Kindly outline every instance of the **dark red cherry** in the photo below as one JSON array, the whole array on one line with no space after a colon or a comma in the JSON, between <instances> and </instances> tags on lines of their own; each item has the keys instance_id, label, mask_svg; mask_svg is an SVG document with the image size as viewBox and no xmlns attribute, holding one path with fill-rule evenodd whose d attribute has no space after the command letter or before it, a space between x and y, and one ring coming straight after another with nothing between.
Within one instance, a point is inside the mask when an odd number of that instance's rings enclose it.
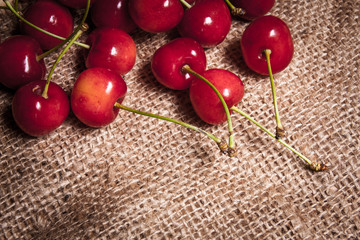
<instances>
[{"instance_id":1,"label":"dark red cherry","mask_svg":"<svg viewBox=\"0 0 360 240\"><path fill-rule=\"evenodd\" d=\"M71 8L80 9L85 9L87 5L87 0L57 0L57 1L66 6ZM95 0L91 0L90 3L91 4L92 4L96 1ZM104 0L99 0L102 1Z\"/></svg>"},{"instance_id":2,"label":"dark red cherry","mask_svg":"<svg viewBox=\"0 0 360 240\"><path fill-rule=\"evenodd\" d=\"M46 72L46 68L43 59L37 59L38 56L42 54L42 51L39 44L36 40L29 36L21 35L15 35L6 39L0 45L0 82L7 87L12 89L16 89L25 84L35 80L43 79Z\"/></svg>"},{"instance_id":3,"label":"dark red cherry","mask_svg":"<svg viewBox=\"0 0 360 240\"><path fill-rule=\"evenodd\" d=\"M107 68L112 70L121 75L125 74L131 70L135 63L136 59L136 48L135 43L131 36L127 33L120 29L116 28L109 28L106 27L102 28L98 28L93 31L89 35L87 39L87 43L91 46L86 59L86 68L100 67Z\"/></svg>"},{"instance_id":4,"label":"dark red cherry","mask_svg":"<svg viewBox=\"0 0 360 240\"><path fill-rule=\"evenodd\" d=\"M115 102L121 103L123 100L127 91L127 87L123 78L111 70L103 68L91 68L82 72L77 79L74 85L71 96L71 107L73 112L79 120L88 126L93 127L101 127L109 124L114 121L120 108L114 107Z\"/></svg>"},{"instance_id":5,"label":"dark red cherry","mask_svg":"<svg viewBox=\"0 0 360 240\"><path fill-rule=\"evenodd\" d=\"M197 78L192 81L190 86L189 93L191 102L194 109L198 116L204 121L210 124L219 124L225 122L227 119L225 111L223 106L220 100L212 88L206 83L202 79ZM233 106L237 105L240 102L244 95L244 87L242 82L240 78L233 73L229 71L222 69L210 69L205 71L202 75L204 77L214 85L223 97L229 109Z\"/></svg>"},{"instance_id":6,"label":"dark red cherry","mask_svg":"<svg viewBox=\"0 0 360 240\"><path fill-rule=\"evenodd\" d=\"M235 7L240 8L246 13L241 17L248 20L252 20L259 17L264 15L269 12L274 5L275 1L276 0L231 0L231 2Z\"/></svg>"},{"instance_id":7,"label":"dark red cherry","mask_svg":"<svg viewBox=\"0 0 360 240\"><path fill-rule=\"evenodd\" d=\"M206 56L204 51L200 44L194 40L190 38L177 38L159 48L154 54L152 58L151 64L151 68L153 73L155 77L160 83L169 88L177 90L181 90L189 88L191 82L194 77L191 74L185 73L181 70L184 65L189 65L193 70L200 74L204 73L206 66Z\"/></svg>"},{"instance_id":8,"label":"dark red cherry","mask_svg":"<svg viewBox=\"0 0 360 240\"><path fill-rule=\"evenodd\" d=\"M51 0L39 0L34 3L30 5L27 9L24 14L24 18L28 21L37 26L47 31L62 37L66 38L72 33L73 29L73 18L70 12L67 8L56 2ZM43 50L47 50L52 48L56 46L62 42L62 40L56 38L48 35L39 31L23 22L21 22L21 29L24 34L29 35L36 39L40 45Z\"/></svg>"},{"instance_id":9,"label":"dark red cherry","mask_svg":"<svg viewBox=\"0 0 360 240\"><path fill-rule=\"evenodd\" d=\"M17 90L13 98L12 105L12 111L14 119L18 126L26 133L32 136L39 136L46 135L60 126L64 121L68 115L70 107L68 97L63 89L51 81L48 90L48 97L46 100L42 95L46 82L47 81L41 80L28 83Z\"/></svg>"},{"instance_id":10,"label":"dark red cherry","mask_svg":"<svg viewBox=\"0 0 360 240\"><path fill-rule=\"evenodd\" d=\"M230 29L231 25L231 16L228 8L224 0L197 0L193 6L185 11L182 21L178 24L178 30L181 36L185 37L189 37L194 39L200 43L204 48L210 48L215 46L221 43L226 37Z\"/></svg>"},{"instance_id":11,"label":"dark red cherry","mask_svg":"<svg viewBox=\"0 0 360 240\"><path fill-rule=\"evenodd\" d=\"M286 68L292 59L294 50L293 43L290 31L286 23L279 18L274 16L269 15L267 16L263 16L256 19L245 29L241 39L241 48L244 60L247 66L254 71L260 74L269 75L266 59L264 52L266 48L271 50L270 60L273 75L274 74L281 71Z\"/></svg>"},{"instance_id":12,"label":"dark red cherry","mask_svg":"<svg viewBox=\"0 0 360 240\"><path fill-rule=\"evenodd\" d=\"M91 9L91 17L92 21L96 27L114 27L119 28L128 33L132 32L136 29L136 25L130 16L128 10L128 0L103 0L99 1L96 1L93 5Z\"/></svg>"},{"instance_id":13,"label":"dark red cherry","mask_svg":"<svg viewBox=\"0 0 360 240\"><path fill-rule=\"evenodd\" d=\"M182 4L179 0L129 0L128 6L130 15L136 24L142 29L147 32L155 33L164 32L168 31L177 26L181 20L184 12Z\"/></svg>"}]
</instances>

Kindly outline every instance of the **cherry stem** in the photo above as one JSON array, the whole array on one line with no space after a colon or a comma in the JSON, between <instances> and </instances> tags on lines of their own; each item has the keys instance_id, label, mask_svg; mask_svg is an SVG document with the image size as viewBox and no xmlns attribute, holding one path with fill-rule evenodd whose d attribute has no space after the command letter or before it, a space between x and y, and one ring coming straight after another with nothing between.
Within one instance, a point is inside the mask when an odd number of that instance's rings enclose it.
<instances>
[{"instance_id":1,"label":"cherry stem","mask_svg":"<svg viewBox=\"0 0 360 240\"><path fill-rule=\"evenodd\" d=\"M234 156L236 155L234 138L233 132L233 128L230 113L229 109L224 99L221 94L212 83L205 78L204 77L193 70L191 69L189 65L185 65L182 67L182 71L186 72L193 75L198 78L202 80L212 88L218 97L222 104L226 114L228 124L229 140L229 154L230 156Z\"/></svg>"},{"instance_id":2,"label":"cherry stem","mask_svg":"<svg viewBox=\"0 0 360 240\"><path fill-rule=\"evenodd\" d=\"M258 122L252 118L247 114L238 108L234 106L230 109L240 114L246 118L259 127L269 135L275 139L286 147L305 161L309 165L310 169L317 171L322 171L328 169L328 167L324 164L313 162L292 147L281 139L278 138L272 133Z\"/></svg>"},{"instance_id":3,"label":"cherry stem","mask_svg":"<svg viewBox=\"0 0 360 240\"><path fill-rule=\"evenodd\" d=\"M4 2L7 6L9 10L10 10L22 21L32 27L48 35L61 40L66 40L66 38L62 37L47 31L35 25L28 21L19 14L12 6L9 2L8 0L4 0ZM87 44L78 42L74 42L74 44L78 45L87 49L90 49L90 46Z\"/></svg>"},{"instance_id":4,"label":"cherry stem","mask_svg":"<svg viewBox=\"0 0 360 240\"><path fill-rule=\"evenodd\" d=\"M230 0L225 0L226 4L227 4L231 11L231 13L233 16L237 16L241 17L241 16L245 15L245 11L241 8L238 8L233 5Z\"/></svg>"},{"instance_id":5,"label":"cherry stem","mask_svg":"<svg viewBox=\"0 0 360 240\"><path fill-rule=\"evenodd\" d=\"M15 0L14 10L15 9L16 11L20 10L18 8L18 0Z\"/></svg>"},{"instance_id":6,"label":"cherry stem","mask_svg":"<svg viewBox=\"0 0 360 240\"><path fill-rule=\"evenodd\" d=\"M189 8L193 7L187 2L185 1L187 0L180 0L180 1L185 7L189 9Z\"/></svg>"},{"instance_id":7,"label":"cherry stem","mask_svg":"<svg viewBox=\"0 0 360 240\"><path fill-rule=\"evenodd\" d=\"M279 138L283 137L285 133L285 131L282 125L280 118L277 104L277 100L275 87L274 80L272 72L271 63L270 59L271 51L270 49L265 49L264 52L266 58L267 64L270 80L272 92L274 108L275 112L276 122L276 137Z\"/></svg>"},{"instance_id":8,"label":"cherry stem","mask_svg":"<svg viewBox=\"0 0 360 240\"><path fill-rule=\"evenodd\" d=\"M86 20L89 13L90 5L90 0L87 0L87 3L84 15L83 16L80 23L79 24L70 36L63 40L64 41L53 48L37 56L37 61L39 61L47 56L53 52L57 50L65 44L71 39L72 39L77 32L81 29L85 30L84 29L84 27L85 27L87 31L88 26L84 26Z\"/></svg>"},{"instance_id":9,"label":"cherry stem","mask_svg":"<svg viewBox=\"0 0 360 240\"><path fill-rule=\"evenodd\" d=\"M170 122L175 123L188 128L204 134L211 139L214 140L219 147L222 152L224 152L227 150L227 146L226 142L221 139L218 138L212 134L208 132L190 124L174 119L150 113L137 110L123 105L117 102L114 105L115 107L134 113L158 119L163 120Z\"/></svg>"},{"instance_id":10,"label":"cherry stem","mask_svg":"<svg viewBox=\"0 0 360 240\"><path fill-rule=\"evenodd\" d=\"M46 99L48 98L48 90L51 78L54 71L58 63L63 56L75 41L82 33L88 29L88 25L84 23L83 23L81 28L76 31L74 36L73 37L59 55L52 67L49 74L47 78L47 81L43 91L42 96L43 97Z\"/></svg>"}]
</instances>

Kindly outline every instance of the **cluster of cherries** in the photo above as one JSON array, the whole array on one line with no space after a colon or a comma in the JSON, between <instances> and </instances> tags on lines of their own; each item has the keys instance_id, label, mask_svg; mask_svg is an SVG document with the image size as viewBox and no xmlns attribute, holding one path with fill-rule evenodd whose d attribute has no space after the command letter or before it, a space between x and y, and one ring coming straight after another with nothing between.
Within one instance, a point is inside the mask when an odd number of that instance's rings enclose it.
<instances>
[{"instance_id":1,"label":"cluster of cherries","mask_svg":"<svg viewBox=\"0 0 360 240\"><path fill-rule=\"evenodd\" d=\"M5 10L10 10L21 20L19 29L21 34L9 37L0 44L0 82L6 87L16 90L12 104L13 116L18 126L29 135L36 136L46 135L61 125L71 110L80 121L91 127L101 127L110 124L117 117L119 109L123 109L176 123L204 133L216 142L222 150L231 156L235 155L235 151L230 113L234 111L243 115L306 161L313 170L326 170L326 165L311 161L281 140L284 131L278 115L275 90L272 74L279 72L286 68L292 59L294 49L290 31L285 22L275 16L265 15L274 5L274 0L131 0L38 0L30 4L23 13L19 14L17 3L13 6L5 0ZM209 133L196 127L177 120L139 111L121 105L127 91L127 86L122 76L133 69L136 58L136 45L130 34L138 28L149 33L166 32L176 27L180 36L157 49L151 60L152 73L159 82L169 88L177 90L188 90L193 108L201 119L210 124L220 124L227 121L229 129L229 144ZM277 122L276 135L270 132L249 116L236 107L244 95L244 86L239 77L230 71L222 69L206 69L206 57L204 49L214 47L224 41L230 29L232 16L238 16L251 22L242 35L240 44L244 60L248 67L257 73L270 76ZM72 44L78 44L86 49L85 63L86 69L80 73L73 86L70 101L64 90L50 79L58 62ZM47 56L65 45L45 82L46 68L43 59ZM89 34L85 43L75 41L85 29L88 12L95 27ZM79 26L74 31L74 20L69 8L86 10Z\"/></svg>"}]
</instances>

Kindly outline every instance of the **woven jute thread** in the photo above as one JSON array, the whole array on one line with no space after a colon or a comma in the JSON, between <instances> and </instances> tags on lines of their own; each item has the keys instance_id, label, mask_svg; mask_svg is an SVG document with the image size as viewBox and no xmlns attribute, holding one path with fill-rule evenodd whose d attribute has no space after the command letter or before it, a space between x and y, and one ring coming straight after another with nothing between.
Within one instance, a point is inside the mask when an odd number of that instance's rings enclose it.
<instances>
[{"instance_id":1,"label":"woven jute thread","mask_svg":"<svg viewBox=\"0 0 360 240\"><path fill-rule=\"evenodd\" d=\"M270 13L283 19L289 26L294 41L295 53L291 64L282 72L275 75L279 109L287 134L284 140L311 159L329 164L327 172L314 173L297 157L240 115L232 114L238 156L230 158L220 153L216 145L200 134L176 125L122 111L113 123L103 128L93 129L85 126L71 113L63 125L48 136L33 138L21 132L12 119L11 106L13 92L0 85L0 207L1 239L356 239L360 237L360 203L359 199L360 155L360 107L359 103L360 83L360 1L290 1L277 1ZM137 46L137 60L134 69L124 76L129 89L124 104L138 109L176 118L200 127L217 135L226 137L226 125L212 126L202 123L193 111L186 91L172 91L158 84L151 73L150 58L157 48L178 36L176 30L160 34L149 34L139 30L132 34ZM269 79L249 71L243 62L239 45L240 36L249 23L233 18L231 30L224 42L214 48L206 50L208 68L224 68L237 74L244 82L246 93L239 107L268 128L274 130L275 126ZM79 53L80 47L73 46L60 62L53 79L70 95L72 85L84 66ZM8 12L0 11L0 33L2 40L16 32L15 18ZM57 54L46 59L47 66L52 66Z\"/></svg>"}]
</instances>

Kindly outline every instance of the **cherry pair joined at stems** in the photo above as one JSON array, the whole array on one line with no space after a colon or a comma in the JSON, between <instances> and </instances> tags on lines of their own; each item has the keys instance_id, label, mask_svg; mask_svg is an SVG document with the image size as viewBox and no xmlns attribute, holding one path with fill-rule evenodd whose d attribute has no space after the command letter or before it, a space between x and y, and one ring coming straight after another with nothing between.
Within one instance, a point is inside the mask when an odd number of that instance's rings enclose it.
<instances>
[{"instance_id":1,"label":"cherry pair joined at stems","mask_svg":"<svg viewBox=\"0 0 360 240\"><path fill-rule=\"evenodd\" d=\"M40 79L32 81L20 87L16 92L13 98L12 105L12 113L15 121L20 128L26 133L32 136L41 136L49 133L60 126L65 120L70 110L68 98L64 90L55 83L51 82L51 78L58 63L70 47L81 34L89 28L85 22L89 7L87 5L87 9L79 25L70 35L70 36L52 49L42 54L40 58L42 58L64 45L67 44L57 58L51 69L46 81ZM7 0L5 2L10 10L12 7Z\"/></svg>"},{"instance_id":2,"label":"cherry pair joined at stems","mask_svg":"<svg viewBox=\"0 0 360 240\"><path fill-rule=\"evenodd\" d=\"M258 122L252 118L247 114L235 106L236 104L232 105L230 105L228 109L237 112L256 125L269 135L274 138L279 142L298 156L306 162L310 168L311 169L317 171L322 171L327 169L328 167L324 164L312 161L292 147L284 141L274 134L272 133ZM205 78L191 71L187 71L190 72L203 80ZM205 92L207 91L203 88L201 92ZM203 102L203 100L199 96L200 100L198 100ZM233 91L238 94L240 92L238 91ZM225 78L221 78L222 81ZM225 111L227 108L225 106ZM231 82L235 82L237 81L233 81ZM205 88L207 87L209 86L205 86ZM229 149L233 151L231 148ZM231 76L230 74L228 77ZM230 143L229 146L231 146Z\"/></svg>"},{"instance_id":3,"label":"cherry pair joined at stems","mask_svg":"<svg viewBox=\"0 0 360 240\"><path fill-rule=\"evenodd\" d=\"M51 77L55 69L57 64L76 39L86 30L87 26L83 24L83 29L78 30L61 53L54 64L47 78L46 82L42 80L32 81L24 85L17 90L13 98L12 105L12 112L14 119L17 124L23 131L32 136L40 136L48 134L61 125L65 120L70 111L68 98L64 90L55 83L51 82Z\"/></svg>"},{"instance_id":4,"label":"cherry pair joined at stems","mask_svg":"<svg viewBox=\"0 0 360 240\"><path fill-rule=\"evenodd\" d=\"M221 96L215 94L218 90L211 84L207 84L210 80L203 76L207 74L205 70L206 63L205 54L194 40L186 38L178 38L160 47L154 54L152 58L151 68L155 77L160 83L169 88L176 90L182 90L190 87L190 94L192 90L192 85L196 82L195 86L199 85L205 81L206 83L202 84L202 88L197 89L193 96L196 101L192 101L193 106L197 109L197 113L202 120L211 124L220 124L228 119L229 132L231 137L233 133L230 115L225 115L230 110L238 112L254 123L271 136L277 137L249 116L234 106L241 100L231 102L228 99L228 104L222 105ZM213 69L209 71L225 73L215 77L211 77L212 83L218 83L217 88L226 90L224 95L229 95L232 93L238 97L244 92L239 91L233 91L230 89L238 89L238 84L241 80L224 81L230 79L237 79L233 75L224 70ZM278 138L276 139L308 163L311 169L318 170L325 170L326 166L309 160L303 155L287 144L282 140ZM233 149L233 143L230 137L229 144ZM194 75L197 78L192 78L186 74ZM191 68L199 69L196 71Z\"/></svg>"},{"instance_id":5,"label":"cherry pair joined at stems","mask_svg":"<svg viewBox=\"0 0 360 240\"><path fill-rule=\"evenodd\" d=\"M0 46L0 70L2 74L1 83L7 87L15 90L24 85L34 80L42 80L46 73L46 68L43 59L47 56L61 47L71 39L84 22L87 15L88 9L87 9L81 22L77 27L72 34L71 34L59 44L46 52L42 52L41 48L37 40L30 36L24 35L17 35L7 38ZM8 9L18 16L23 19L15 10L17 7L12 7L9 1L5 1L6 7ZM32 24L36 29L43 30L38 27Z\"/></svg>"},{"instance_id":6,"label":"cherry pair joined at stems","mask_svg":"<svg viewBox=\"0 0 360 240\"><path fill-rule=\"evenodd\" d=\"M316 162L310 160L305 156L281 139L276 135L272 133L258 122L250 116L235 106L236 104L233 105L229 107L230 108L228 109L234 111L240 114L253 123L269 135L275 139L279 142L298 156L305 161L308 165L310 169L317 171L322 171L328 169L328 168L325 164ZM201 76L191 71L187 71L190 72L203 80L205 79ZM202 89L202 92L205 92L205 89Z\"/></svg>"}]
</instances>

